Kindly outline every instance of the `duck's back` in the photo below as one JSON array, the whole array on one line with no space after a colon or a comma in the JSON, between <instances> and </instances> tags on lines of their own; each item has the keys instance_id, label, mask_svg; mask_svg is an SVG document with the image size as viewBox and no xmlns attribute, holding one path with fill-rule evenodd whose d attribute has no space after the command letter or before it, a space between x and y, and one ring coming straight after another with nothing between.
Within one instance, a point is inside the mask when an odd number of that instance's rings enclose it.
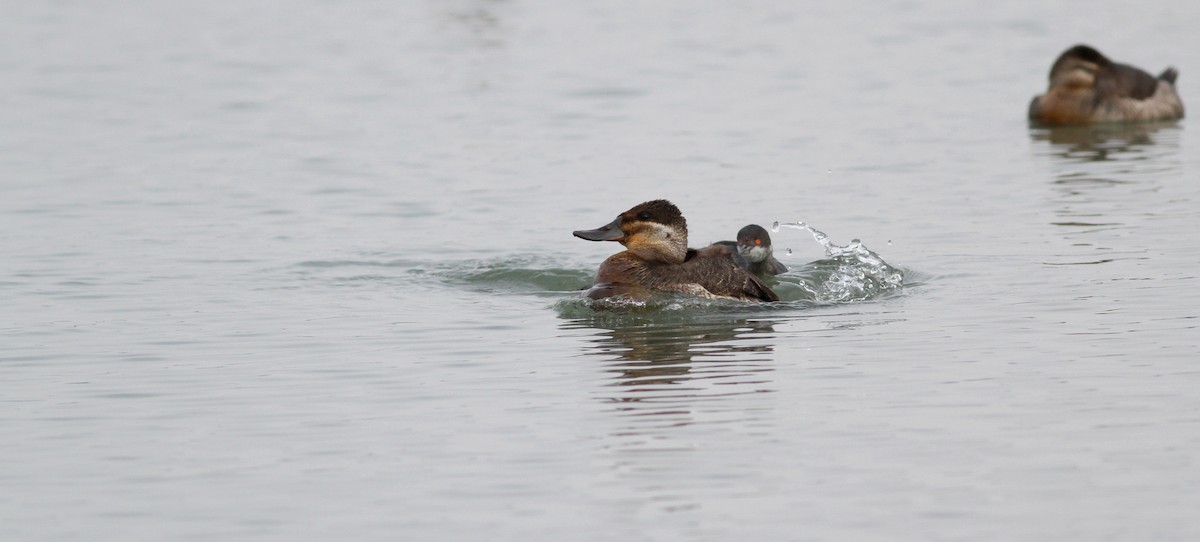
<instances>
[{"instance_id":1,"label":"duck's back","mask_svg":"<svg viewBox=\"0 0 1200 542\"><path fill-rule=\"evenodd\" d=\"M1165 120L1182 118L1185 113L1174 84L1179 72L1170 67L1157 77L1135 66L1114 62L1090 46L1077 45L1062 53L1051 68L1050 77L1051 86L1045 94L1035 97L1030 105L1028 117L1032 120L1052 124L1075 124L1095 122Z\"/></svg>"},{"instance_id":2,"label":"duck's back","mask_svg":"<svg viewBox=\"0 0 1200 542\"><path fill-rule=\"evenodd\" d=\"M712 296L761 301L779 301L778 296L758 278L743 268L744 261L739 265L740 256L732 249L715 244L700 250L689 250L684 263L670 264L644 261L626 251L610 257L602 264L595 281L597 285L605 284L633 285L658 290L672 291L707 297Z\"/></svg>"},{"instance_id":3,"label":"duck's back","mask_svg":"<svg viewBox=\"0 0 1200 542\"><path fill-rule=\"evenodd\" d=\"M747 270L748 266L743 258L732 248L718 245L714 245L697 250L689 250L688 255L683 264L671 266L666 278L673 283L690 283L697 284L712 295L748 300L779 301L778 296L756 276Z\"/></svg>"},{"instance_id":4,"label":"duck's back","mask_svg":"<svg viewBox=\"0 0 1200 542\"><path fill-rule=\"evenodd\" d=\"M1093 119L1102 121L1177 119L1184 117L1184 107L1174 85L1174 80L1178 73L1173 69L1169 69L1157 78L1142 70L1132 66L1115 63L1107 67L1104 77L1097 77L1095 104Z\"/></svg>"},{"instance_id":5,"label":"duck's back","mask_svg":"<svg viewBox=\"0 0 1200 542\"><path fill-rule=\"evenodd\" d=\"M1108 67L1102 77L1097 77L1097 93L1102 96L1115 97L1125 97L1139 100L1143 100L1153 96L1158 87L1158 80L1148 73L1138 68L1124 64L1114 63Z\"/></svg>"},{"instance_id":6,"label":"duck's back","mask_svg":"<svg viewBox=\"0 0 1200 542\"><path fill-rule=\"evenodd\" d=\"M788 271L787 266L780 262L771 255L764 260L750 264L748 270L755 275L761 277L778 275Z\"/></svg>"}]
</instances>

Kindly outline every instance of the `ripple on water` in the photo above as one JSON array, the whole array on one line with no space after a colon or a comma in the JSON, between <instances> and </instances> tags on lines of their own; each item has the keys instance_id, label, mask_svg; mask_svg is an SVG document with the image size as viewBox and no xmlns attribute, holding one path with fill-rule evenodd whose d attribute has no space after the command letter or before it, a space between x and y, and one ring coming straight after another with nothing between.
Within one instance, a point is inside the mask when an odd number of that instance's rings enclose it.
<instances>
[{"instance_id":1,"label":"ripple on water","mask_svg":"<svg viewBox=\"0 0 1200 542\"><path fill-rule=\"evenodd\" d=\"M591 300L581 294L592 285L594 269L564 266L563 262L541 255L518 255L492 259L475 259L452 262L431 262L383 257L301 261L292 266L298 274L338 284L371 282L401 279L423 281L471 290L507 294L527 294L562 297L551 306L564 318L585 318L608 313L680 313L695 312L713 314L743 313L749 310L757 313L808 308L817 305L878 300L902 292L906 272L889 264L856 239L844 247L834 244L824 234L801 223L774 224L777 233L781 226L806 230L825 248L828 258L793 267L792 271L767 279L767 283L776 291L783 303L752 303L723 299L706 299L664 291L647 300L611 299ZM396 269L396 276L388 274L383 269Z\"/></svg>"},{"instance_id":2,"label":"ripple on water","mask_svg":"<svg viewBox=\"0 0 1200 542\"><path fill-rule=\"evenodd\" d=\"M755 312L800 309L818 305L877 300L898 294L904 289L906 270L891 265L856 239L844 246L836 245L823 233L800 222L781 224L777 222L772 226L776 233L783 227L808 231L824 247L828 258L793 267L792 271L766 279L783 303L752 303L722 299L706 299L663 291L647 300L633 300L621 298L594 300L578 295L559 300L553 306L563 318L589 317L599 313L652 313L695 312L718 313L743 312L750 308ZM591 285L593 270L564 267L539 256L521 256L497 260L461 262L430 271L444 280L491 291L560 293L584 290Z\"/></svg>"},{"instance_id":3,"label":"ripple on water","mask_svg":"<svg viewBox=\"0 0 1200 542\"><path fill-rule=\"evenodd\" d=\"M695 424L752 423L757 414L742 403L736 408L725 408L723 400L732 397L775 392L773 380L769 375L774 369L775 320L745 314L676 312L672 313L610 313L571 319L562 325L562 329L586 329L594 332L586 341L591 346L584 355L599 358L605 382L596 392L600 399L611 402L624 421L617 431L622 448L640 451L662 451L667 443L653 437L673 428Z\"/></svg>"}]
</instances>

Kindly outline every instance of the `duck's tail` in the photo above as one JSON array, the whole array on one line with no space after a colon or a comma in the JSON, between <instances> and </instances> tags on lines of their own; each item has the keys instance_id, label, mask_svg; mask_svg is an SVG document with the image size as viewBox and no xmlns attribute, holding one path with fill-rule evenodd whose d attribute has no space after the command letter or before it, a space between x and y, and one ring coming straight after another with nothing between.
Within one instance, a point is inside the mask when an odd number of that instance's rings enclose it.
<instances>
[{"instance_id":1,"label":"duck's tail","mask_svg":"<svg viewBox=\"0 0 1200 542\"><path fill-rule=\"evenodd\" d=\"M1158 79L1163 80L1173 85L1174 85L1178 76L1178 71L1173 67L1169 67L1161 73L1158 77Z\"/></svg>"}]
</instances>

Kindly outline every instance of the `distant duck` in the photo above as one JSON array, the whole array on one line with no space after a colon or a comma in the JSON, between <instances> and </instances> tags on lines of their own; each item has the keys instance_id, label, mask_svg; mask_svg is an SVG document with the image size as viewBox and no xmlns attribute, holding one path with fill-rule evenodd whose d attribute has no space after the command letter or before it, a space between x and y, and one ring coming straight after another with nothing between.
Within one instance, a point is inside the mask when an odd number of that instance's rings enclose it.
<instances>
[{"instance_id":1,"label":"distant duck","mask_svg":"<svg viewBox=\"0 0 1200 542\"><path fill-rule=\"evenodd\" d=\"M735 241L722 241L714 244L728 246L736 251L746 261L746 269L760 278L777 275L789 271L786 266L773 257L773 251L771 239L767 230L756 224L750 224L739 230Z\"/></svg>"},{"instance_id":2,"label":"distant duck","mask_svg":"<svg viewBox=\"0 0 1200 542\"><path fill-rule=\"evenodd\" d=\"M1029 106L1029 120L1054 125L1102 122L1168 120L1183 118L1184 107L1175 87L1178 71L1169 67L1156 78L1141 69L1128 65L1113 62L1095 49L1086 45L1077 45L1062 53L1052 66L1049 77L1050 85L1046 93L1034 98Z\"/></svg>"},{"instance_id":3,"label":"distant duck","mask_svg":"<svg viewBox=\"0 0 1200 542\"><path fill-rule=\"evenodd\" d=\"M593 287L585 295L594 299L621 296L644 299L654 291L670 291L712 298L727 298L750 301L779 301L778 296L757 277L746 270L747 264L735 249L717 244L697 250L687 248L687 222L676 206L665 200L655 200L640 204L621 214L609 224L593 230L580 230L573 233L576 237L593 241L618 241L627 249L609 257L598 268Z\"/></svg>"}]
</instances>

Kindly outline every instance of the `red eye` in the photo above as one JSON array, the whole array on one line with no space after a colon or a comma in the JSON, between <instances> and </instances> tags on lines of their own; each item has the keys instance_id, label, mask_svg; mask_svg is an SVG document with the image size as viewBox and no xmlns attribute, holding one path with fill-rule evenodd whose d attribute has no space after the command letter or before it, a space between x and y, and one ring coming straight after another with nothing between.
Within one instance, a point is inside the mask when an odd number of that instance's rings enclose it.
<instances>
[{"instance_id":1,"label":"red eye","mask_svg":"<svg viewBox=\"0 0 1200 542\"><path fill-rule=\"evenodd\" d=\"M761 239L755 239L755 246L763 244Z\"/></svg>"}]
</instances>

